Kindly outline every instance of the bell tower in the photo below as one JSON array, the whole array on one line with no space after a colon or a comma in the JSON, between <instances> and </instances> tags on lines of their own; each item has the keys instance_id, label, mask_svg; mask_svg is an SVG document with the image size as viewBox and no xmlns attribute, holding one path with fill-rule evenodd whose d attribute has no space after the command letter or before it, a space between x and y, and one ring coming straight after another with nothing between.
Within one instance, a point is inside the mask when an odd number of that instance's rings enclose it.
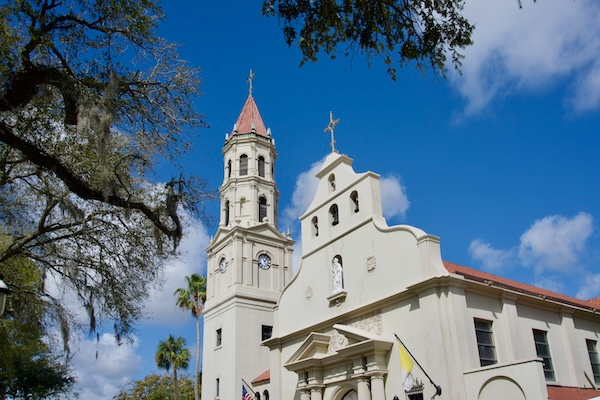
<instances>
[{"instance_id":1,"label":"bell tower","mask_svg":"<svg viewBox=\"0 0 600 400\"><path fill-rule=\"evenodd\" d=\"M231 133L226 136L226 141L223 149L224 159L224 180L220 190L222 203L220 224L225 227L239 226L248 227L264 222L268 223L277 229L278 192L274 181L274 166L277 155L270 129L266 129L251 93L245 103Z\"/></svg>"},{"instance_id":2,"label":"bell tower","mask_svg":"<svg viewBox=\"0 0 600 400\"><path fill-rule=\"evenodd\" d=\"M259 344L270 336L273 325L274 308L282 290L292 278L292 246L294 242L289 236L278 231L278 192L274 178L275 162L277 155L270 129L266 129L252 94L252 71L250 77L250 93L231 132L226 135L222 151L224 178L220 190L220 201L221 207L219 228L207 247L207 296L204 312L202 397L206 400L241 398L242 380L249 383L269 369L269 349Z\"/></svg>"}]
</instances>

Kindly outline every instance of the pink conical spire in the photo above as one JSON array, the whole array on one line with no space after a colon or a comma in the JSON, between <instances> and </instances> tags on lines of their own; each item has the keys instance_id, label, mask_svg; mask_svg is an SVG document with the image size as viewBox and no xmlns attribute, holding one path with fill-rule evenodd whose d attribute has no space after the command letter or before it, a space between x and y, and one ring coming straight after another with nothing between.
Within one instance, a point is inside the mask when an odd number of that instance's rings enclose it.
<instances>
[{"instance_id":1,"label":"pink conical spire","mask_svg":"<svg viewBox=\"0 0 600 400\"><path fill-rule=\"evenodd\" d=\"M247 99L238 118L231 136L238 134L256 133L256 134L267 137L269 136L262 119L257 106L253 98L252 94L250 94Z\"/></svg>"}]
</instances>

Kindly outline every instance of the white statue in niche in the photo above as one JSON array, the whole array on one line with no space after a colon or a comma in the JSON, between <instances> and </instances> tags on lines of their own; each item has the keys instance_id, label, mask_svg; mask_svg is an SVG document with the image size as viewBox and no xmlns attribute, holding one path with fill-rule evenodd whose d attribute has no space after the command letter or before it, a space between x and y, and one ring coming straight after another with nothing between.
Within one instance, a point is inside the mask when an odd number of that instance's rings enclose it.
<instances>
[{"instance_id":1,"label":"white statue in niche","mask_svg":"<svg viewBox=\"0 0 600 400\"><path fill-rule=\"evenodd\" d=\"M333 286L333 291L334 293L343 290L343 270L342 266L339 261L338 257L334 257L332 264Z\"/></svg>"}]
</instances>

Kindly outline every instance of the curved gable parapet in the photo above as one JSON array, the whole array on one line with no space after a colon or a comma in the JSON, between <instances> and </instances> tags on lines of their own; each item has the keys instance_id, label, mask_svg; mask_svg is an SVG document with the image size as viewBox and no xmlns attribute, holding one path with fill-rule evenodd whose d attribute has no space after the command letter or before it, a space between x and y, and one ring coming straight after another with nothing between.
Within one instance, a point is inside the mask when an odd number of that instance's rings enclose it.
<instances>
[{"instance_id":1,"label":"curved gable parapet","mask_svg":"<svg viewBox=\"0 0 600 400\"><path fill-rule=\"evenodd\" d=\"M437 238L439 243L439 238L435 236L427 234L426 232L420 229L413 226L407 225L397 225L391 226L387 225L387 222L384 217L379 217L373 216L373 222L377 229L383 232L405 231L411 233L418 241L422 238L431 236Z\"/></svg>"},{"instance_id":2,"label":"curved gable parapet","mask_svg":"<svg viewBox=\"0 0 600 400\"><path fill-rule=\"evenodd\" d=\"M395 231L408 233L413 236L421 254L423 272L425 276L449 276L448 270L445 267L441 256L440 237L427 233L421 229L408 225L400 225L388 226L384 217L373 217L373 224L381 233L393 235Z\"/></svg>"}]
</instances>

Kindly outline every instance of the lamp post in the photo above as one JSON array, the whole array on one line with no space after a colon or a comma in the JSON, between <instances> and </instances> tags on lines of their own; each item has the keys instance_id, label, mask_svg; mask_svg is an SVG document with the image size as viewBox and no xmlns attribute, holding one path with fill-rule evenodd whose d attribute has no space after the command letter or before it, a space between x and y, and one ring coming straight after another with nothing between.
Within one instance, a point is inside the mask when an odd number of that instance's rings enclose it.
<instances>
[{"instance_id":1,"label":"lamp post","mask_svg":"<svg viewBox=\"0 0 600 400\"><path fill-rule=\"evenodd\" d=\"M0 275L0 316L2 316L5 310L6 303L7 297L10 291L9 291L8 287L4 281L3 282L3 277L4 276Z\"/></svg>"}]
</instances>

